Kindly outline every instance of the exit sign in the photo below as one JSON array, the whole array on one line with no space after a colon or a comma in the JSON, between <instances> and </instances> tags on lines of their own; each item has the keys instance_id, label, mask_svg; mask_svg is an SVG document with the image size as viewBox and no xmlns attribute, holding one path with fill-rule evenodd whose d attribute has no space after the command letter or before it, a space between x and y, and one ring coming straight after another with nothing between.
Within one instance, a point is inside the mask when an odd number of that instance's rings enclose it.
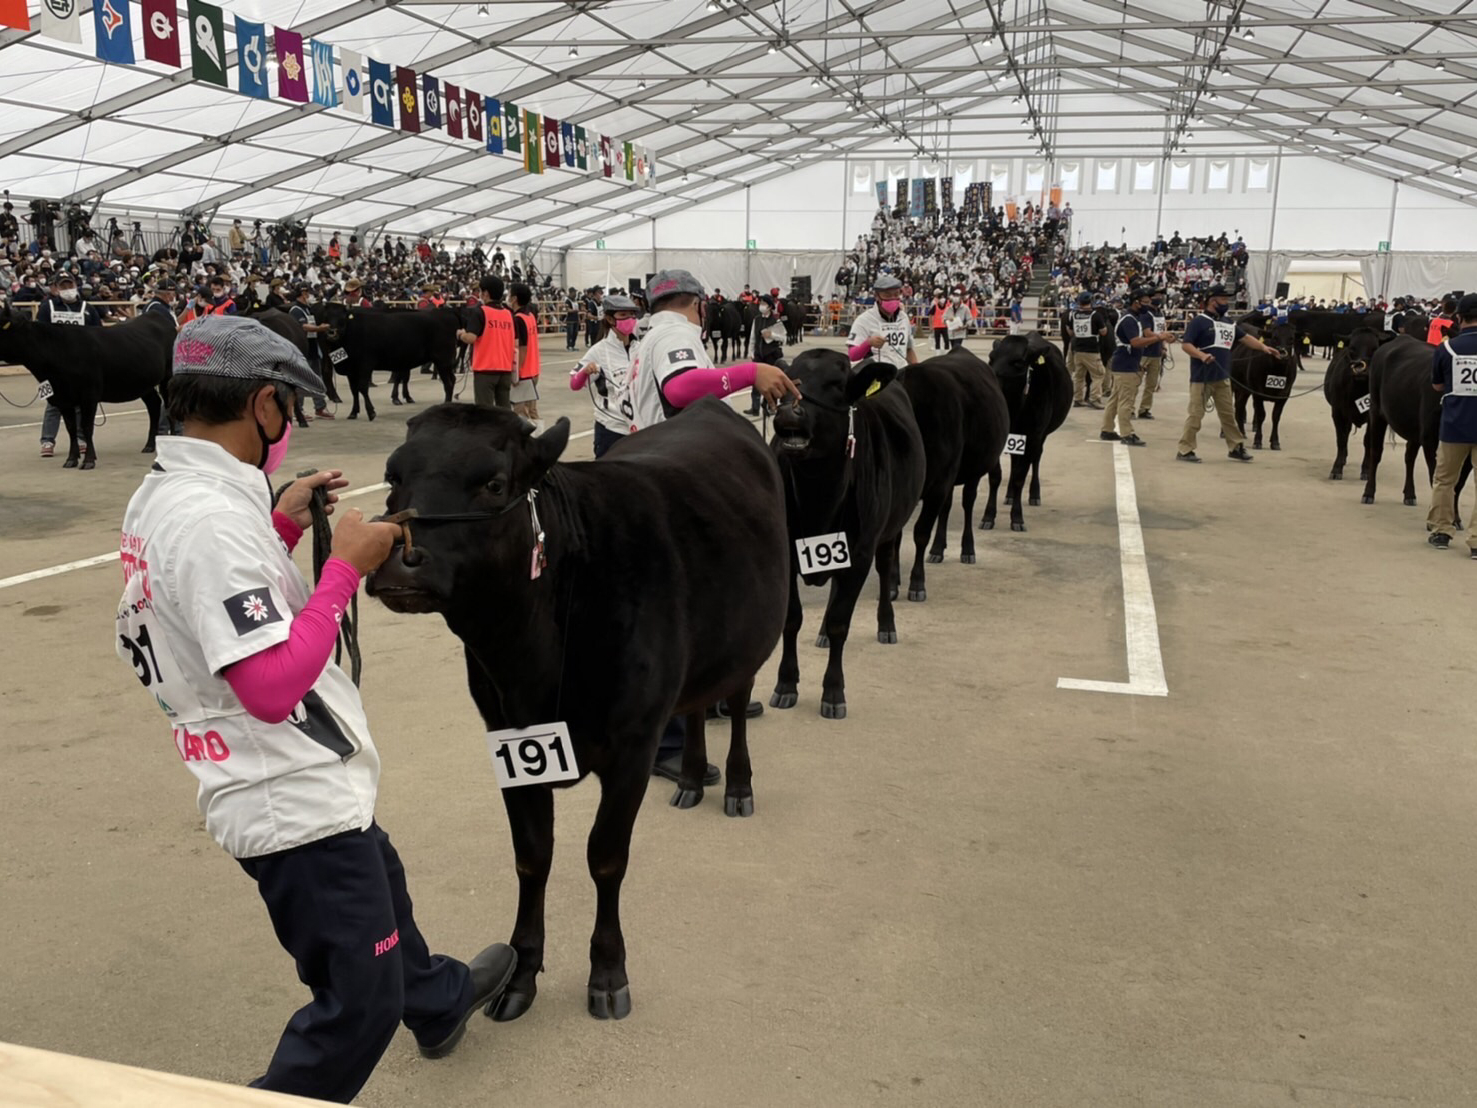
<instances>
[{"instance_id":1,"label":"exit sign","mask_svg":"<svg viewBox=\"0 0 1477 1108\"><path fill-rule=\"evenodd\" d=\"M747 249L751 251L755 250L757 247L757 240L753 239L747 239Z\"/></svg>"},{"instance_id":2,"label":"exit sign","mask_svg":"<svg viewBox=\"0 0 1477 1108\"><path fill-rule=\"evenodd\" d=\"M606 249L606 241L603 239L597 239L594 247L598 250L602 250Z\"/></svg>"},{"instance_id":3,"label":"exit sign","mask_svg":"<svg viewBox=\"0 0 1477 1108\"><path fill-rule=\"evenodd\" d=\"M1380 241L1377 248L1378 252L1390 252L1390 241Z\"/></svg>"}]
</instances>

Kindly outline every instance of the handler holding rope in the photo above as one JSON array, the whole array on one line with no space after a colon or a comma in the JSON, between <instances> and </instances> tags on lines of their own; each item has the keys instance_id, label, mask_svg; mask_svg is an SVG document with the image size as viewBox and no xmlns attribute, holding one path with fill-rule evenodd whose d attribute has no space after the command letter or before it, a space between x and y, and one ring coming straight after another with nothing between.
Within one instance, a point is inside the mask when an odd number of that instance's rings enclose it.
<instances>
[{"instance_id":1,"label":"handler holding rope","mask_svg":"<svg viewBox=\"0 0 1477 1108\"><path fill-rule=\"evenodd\" d=\"M1253 459L1245 447L1245 437L1236 424L1230 380L1232 349L1237 342L1244 343L1261 352L1282 359L1282 352L1266 345L1242 325L1223 320L1231 299L1224 285L1216 284L1206 289L1202 296L1203 311L1192 319L1183 336L1181 347L1191 359L1188 415L1176 455L1179 461L1197 463L1201 461L1194 450L1209 398L1217 411L1230 459L1250 463Z\"/></svg>"},{"instance_id":2,"label":"handler holding rope","mask_svg":"<svg viewBox=\"0 0 1477 1108\"><path fill-rule=\"evenodd\" d=\"M456 1046L473 1011L497 998L514 971L517 955L505 944L490 945L468 964L431 953L416 926L400 859L373 817L380 765L357 688L328 657L361 577L383 563L401 529L344 512L316 588L310 595L289 554L310 521L314 497L326 514L347 482L333 469L287 485L273 512L268 479L287 451L294 388L321 397L325 388L296 347L251 319L211 315L186 326L176 340L169 403L171 419L183 422L183 435L160 440L158 459L127 507L120 540L125 589L117 612L117 650L171 725L174 748L199 781L198 801L207 829L257 883L275 930L313 998L291 1017L259 1088L346 1103L363 1087L401 1021L414 1033L424 1057L442 1058Z\"/></svg>"}]
</instances>

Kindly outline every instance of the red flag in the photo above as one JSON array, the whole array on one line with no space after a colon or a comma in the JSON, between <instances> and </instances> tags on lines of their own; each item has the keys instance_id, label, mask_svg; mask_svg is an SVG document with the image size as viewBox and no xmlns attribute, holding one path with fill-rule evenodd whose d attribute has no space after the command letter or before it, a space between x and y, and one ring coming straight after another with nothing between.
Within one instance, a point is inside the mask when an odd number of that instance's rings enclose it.
<instances>
[{"instance_id":1,"label":"red flag","mask_svg":"<svg viewBox=\"0 0 1477 1108\"><path fill-rule=\"evenodd\" d=\"M274 31L275 46L278 63L278 95L282 99L305 104L309 98L307 75L303 55L303 35L276 27Z\"/></svg>"},{"instance_id":2,"label":"red flag","mask_svg":"<svg viewBox=\"0 0 1477 1108\"><path fill-rule=\"evenodd\" d=\"M8 26L24 31L30 31L30 23L26 0L0 0L0 25Z\"/></svg>"},{"instance_id":3,"label":"red flag","mask_svg":"<svg viewBox=\"0 0 1477 1108\"><path fill-rule=\"evenodd\" d=\"M397 67L396 76L400 114L400 126L402 130L413 133L419 133L421 128L420 114L415 71L406 67Z\"/></svg>"},{"instance_id":4,"label":"red flag","mask_svg":"<svg viewBox=\"0 0 1477 1108\"><path fill-rule=\"evenodd\" d=\"M543 133L544 155L546 166L550 168L558 168L560 164L560 126L558 121L546 115L543 120Z\"/></svg>"},{"instance_id":5,"label":"red flag","mask_svg":"<svg viewBox=\"0 0 1477 1108\"><path fill-rule=\"evenodd\" d=\"M176 67L181 66L181 52L178 31L176 0L142 0L143 45L145 59Z\"/></svg>"},{"instance_id":6,"label":"red flag","mask_svg":"<svg viewBox=\"0 0 1477 1108\"><path fill-rule=\"evenodd\" d=\"M483 95L472 90L466 90L464 94L465 103L464 109L466 136L470 141L483 142L483 116L485 101Z\"/></svg>"},{"instance_id":7,"label":"red flag","mask_svg":"<svg viewBox=\"0 0 1477 1108\"><path fill-rule=\"evenodd\" d=\"M606 178L613 177L614 167L612 141L610 137L601 134L600 139L600 155L602 175Z\"/></svg>"},{"instance_id":8,"label":"red flag","mask_svg":"<svg viewBox=\"0 0 1477 1108\"><path fill-rule=\"evenodd\" d=\"M446 115L446 126L447 132L450 137L459 139L463 137L463 111L460 91L458 87L447 82L443 86L443 99Z\"/></svg>"}]
</instances>

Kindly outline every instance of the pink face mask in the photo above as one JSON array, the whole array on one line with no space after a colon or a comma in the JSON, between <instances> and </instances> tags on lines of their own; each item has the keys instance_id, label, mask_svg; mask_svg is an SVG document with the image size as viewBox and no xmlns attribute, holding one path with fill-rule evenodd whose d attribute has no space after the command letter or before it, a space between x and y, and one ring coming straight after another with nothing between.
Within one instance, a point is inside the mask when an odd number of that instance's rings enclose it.
<instances>
[{"instance_id":1,"label":"pink face mask","mask_svg":"<svg viewBox=\"0 0 1477 1108\"><path fill-rule=\"evenodd\" d=\"M615 321L614 327L620 334L628 336L635 332L639 320L632 318L630 319L620 319Z\"/></svg>"},{"instance_id":2,"label":"pink face mask","mask_svg":"<svg viewBox=\"0 0 1477 1108\"><path fill-rule=\"evenodd\" d=\"M271 475L278 470L286 456L292 429L292 420L286 419L281 437L274 443L269 444L266 459L262 467L264 474Z\"/></svg>"},{"instance_id":3,"label":"pink face mask","mask_svg":"<svg viewBox=\"0 0 1477 1108\"><path fill-rule=\"evenodd\" d=\"M889 313L897 311L901 304L900 300L893 299L891 300L880 300L877 304L882 311Z\"/></svg>"}]
</instances>

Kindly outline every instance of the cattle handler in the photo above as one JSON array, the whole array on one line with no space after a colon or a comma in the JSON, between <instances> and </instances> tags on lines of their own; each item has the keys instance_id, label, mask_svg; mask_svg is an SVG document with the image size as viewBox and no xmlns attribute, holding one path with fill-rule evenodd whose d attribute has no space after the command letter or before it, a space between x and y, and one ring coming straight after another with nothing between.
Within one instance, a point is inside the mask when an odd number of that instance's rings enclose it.
<instances>
[{"instance_id":1,"label":"cattle handler","mask_svg":"<svg viewBox=\"0 0 1477 1108\"><path fill-rule=\"evenodd\" d=\"M874 305L859 314L853 322L847 340L847 352L854 364L870 358L893 365L901 371L919 361L914 342L914 326L902 303L902 282L895 276L885 273L878 276L873 283Z\"/></svg>"},{"instance_id":2,"label":"cattle handler","mask_svg":"<svg viewBox=\"0 0 1477 1108\"><path fill-rule=\"evenodd\" d=\"M1107 332L1108 324L1104 310L1092 307L1093 295L1085 290L1077 296L1077 306L1063 322L1064 339L1068 342L1068 365L1073 377L1073 407L1102 408L1100 401L1103 386L1104 370L1100 349L1100 340Z\"/></svg>"},{"instance_id":3,"label":"cattle handler","mask_svg":"<svg viewBox=\"0 0 1477 1108\"><path fill-rule=\"evenodd\" d=\"M1470 458L1477 465L1477 294L1465 294L1455 307L1455 325L1459 330L1442 341L1433 354L1433 387L1440 396L1441 413L1436 461L1432 484L1432 504L1427 518L1432 531L1427 541L1437 549L1447 549L1455 519L1455 485L1465 461ZM1477 521L1468 526L1466 541L1472 558L1477 560Z\"/></svg>"},{"instance_id":4,"label":"cattle handler","mask_svg":"<svg viewBox=\"0 0 1477 1108\"><path fill-rule=\"evenodd\" d=\"M287 451L293 388L319 395L325 388L296 347L251 319L212 316L187 325L176 339L169 403L171 418L183 421L183 436L160 439L157 460L126 509L120 544L125 587L117 615L117 650L169 722L176 751L199 781L198 801L208 831L256 882L277 936L313 997L290 1018L258 1088L345 1103L359 1093L402 1021L413 1032L423 1057L443 1058L459 1043L472 1012L498 998L516 967L516 954L505 944L491 944L467 964L430 952L414 921L401 860L373 816L380 765L357 689L330 659L340 620L361 579L386 559L400 528L347 511L332 536L332 552L311 595L289 554L309 523L313 490L324 489L329 512L346 480L333 469L288 484L273 511L268 480Z\"/></svg>"},{"instance_id":5,"label":"cattle handler","mask_svg":"<svg viewBox=\"0 0 1477 1108\"><path fill-rule=\"evenodd\" d=\"M1282 360L1281 352L1265 344L1241 325L1224 320L1230 298L1224 285L1214 284L1202 292L1203 311L1190 321L1183 335L1181 347L1191 358L1188 415L1176 455L1177 460L1194 463L1202 461L1195 453L1197 437L1206 409L1206 398L1210 397L1217 411L1225 441L1229 447L1228 458L1250 463L1253 459L1245 447L1245 436L1238 428L1234 416L1230 374L1233 346L1239 342Z\"/></svg>"}]
</instances>

